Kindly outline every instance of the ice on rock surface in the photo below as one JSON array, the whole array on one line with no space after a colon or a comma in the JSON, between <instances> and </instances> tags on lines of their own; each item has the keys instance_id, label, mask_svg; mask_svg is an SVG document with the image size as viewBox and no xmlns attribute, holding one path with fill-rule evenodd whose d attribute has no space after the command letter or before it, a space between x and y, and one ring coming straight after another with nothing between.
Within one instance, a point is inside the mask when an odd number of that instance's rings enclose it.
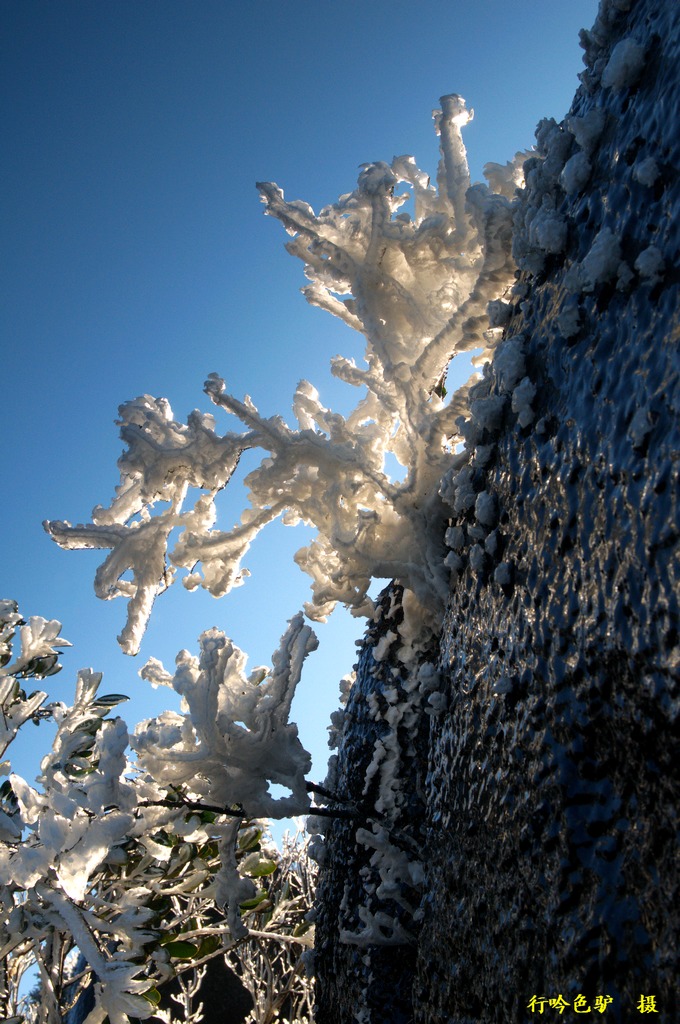
<instances>
[{"instance_id":1,"label":"ice on rock surface","mask_svg":"<svg viewBox=\"0 0 680 1024\"><path fill-rule=\"evenodd\" d=\"M486 491L482 491L477 496L475 504L475 512L477 520L485 526L491 527L494 526L497 520L497 502L494 495Z\"/></svg>"},{"instance_id":2,"label":"ice on rock surface","mask_svg":"<svg viewBox=\"0 0 680 1024\"><path fill-rule=\"evenodd\" d=\"M435 651L442 683L429 692L419 685L427 729L402 740L401 794L413 802L388 820L397 847L404 832L416 838L425 875L424 917L408 916L389 899L389 918L401 921L416 949L386 951L376 922L382 879L369 839L358 845L351 825L333 824L318 924L318 999L323 1014L336 1021L370 993L372 1021L518 1019L526 1009L525 990L560 992L578 958L570 992L578 993L584 973L630 1007L647 971L670 1024L676 990L667 892L677 890L677 858L672 827L678 649L677 472L677 280L678 146L680 7L668 0L601 0L596 27L583 35L587 72L564 124L543 122L513 219L520 278L511 293L518 301L506 328L525 341L504 340L456 426L464 444L440 479L451 582L448 611ZM380 692L395 686L389 657L375 666L369 655L378 638L372 635L360 655L336 776L344 794L365 796L362 807L382 796L380 767L387 762L389 709ZM629 90L631 50L615 48L623 36L644 43L646 64ZM564 251L549 253L541 223L553 214L565 224ZM488 493L497 499L498 523L490 532L478 515ZM359 937L375 942L364 961L338 939L338 924L347 943ZM554 935L569 935L565 946L555 948ZM375 767L366 790L365 767Z\"/></svg>"},{"instance_id":3,"label":"ice on rock surface","mask_svg":"<svg viewBox=\"0 0 680 1024\"><path fill-rule=\"evenodd\" d=\"M557 317L557 323L560 331L565 339L571 338L578 334L581 327L581 316L579 308L578 301L575 297L570 297L564 304Z\"/></svg>"},{"instance_id":4,"label":"ice on rock surface","mask_svg":"<svg viewBox=\"0 0 680 1024\"><path fill-rule=\"evenodd\" d=\"M626 38L616 44L602 74L602 85L613 90L620 90L632 86L639 78L643 70L645 59L645 47L631 38Z\"/></svg>"},{"instance_id":5,"label":"ice on rock surface","mask_svg":"<svg viewBox=\"0 0 680 1024\"><path fill-rule=\"evenodd\" d=\"M569 194L576 193L582 191L585 187L589 179L592 172L592 166L587 156L583 151L575 154L568 160L563 169L560 176L560 182L565 190Z\"/></svg>"},{"instance_id":6,"label":"ice on rock surface","mask_svg":"<svg viewBox=\"0 0 680 1024\"><path fill-rule=\"evenodd\" d=\"M621 262L621 250L619 238L610 228L605 226L600 231L594 240L590 250L582 262L580 268L585 292L593 292L597 286L613 280L617 275Z\"/></svg>"},{"instance_id":7,"label":"ice on rock surface","mask_svg":"<svg viewBox=\"0 0 680 1024\"><path fill-rule=\"evenodd\" d=\"M657 284L662 278L665 265L665 260L663 255L657 247L652 245L641 252L637 258L634 265L640 276L646 280L652 285Z\"/></svg>"},{"instance_id":8,"label":"ice on rock surface","mask_svg":"<svg viewBox=\"0 0 680 1024\"><path fill-rule=\"evenodd\" d=\"M606 116L603 110L598 107L593 107L580 116L567 117L566 123L569 130L584 153L586 157L590 156L599 141L605 126Z\"/></svg>"},{"instance_id":9,"label":"ice on rock surface","mask_svg":"<svg viewBox=\"0 0 680 1024\"><path fill-rule=\"evenodd\" d=\"M518 414L518 419L519 425L523 428L528 427L533 421L535 417L531 404L535 398L537 390L535 386L527 376L520 383L514 391L512 397L512 411Z\"/></svg>"},{"instance_id":10,"label":"ice on rock surface","mask_svg":"<svg viewBox=\"0 0 680 1024\"><path fill-rule=\"evenodd\" d=\"M512 391L526 373L526 362L523 347L524 340L522 336L516 336L502 342L496 352L493 365L494 371L499 383L500 390L507 393Z\"/></svg>"},{"instance_id":11,"label":"ice on rock surface","mask_svg":"<svg viewBox=\"0 0 680 1024\"><path fill-rule=\"evenodd\" d=\"M633 169L633 176L635 180L646 186L651 187L655 184L660 174L660 171L656 160L650 156L636 163Z\"/></svg>"}]
</instances>

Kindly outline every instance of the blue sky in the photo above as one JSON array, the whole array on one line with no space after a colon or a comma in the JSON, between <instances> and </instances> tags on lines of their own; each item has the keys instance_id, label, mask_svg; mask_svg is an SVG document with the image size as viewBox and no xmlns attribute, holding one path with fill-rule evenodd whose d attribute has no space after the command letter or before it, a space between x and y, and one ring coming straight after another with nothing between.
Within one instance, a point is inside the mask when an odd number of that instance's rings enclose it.
<instances>
[{"instance_id":1,"label":"blue sky","mask_svg":"<svg viewBox=\"0 0 680 1024\"><path fill-rule=\"evenodd\" d=\"M59 618L75 648L64 655L65 670L51 681L53 696L70 701L77 667L90 666L105 672L103 692L126 692L134 698L124 712L130 724L167 707L167 691L153 692L135 673L152 654L171 666L179 648L195 649L199 632L216 624L250 655L250 666L268 662L288 619L307 598L307 580L292 563L292 553L306 541L301 532L276 526L263 533L246 561L253 575L246 585L220 601L176 586L159 600L140 656L132 661L118 652L116 638L126 614L122 601L99 602L91 590L99 553L60 551L41 529L45 517L87 522L94 504L108 504L118 478L114 465L122 447L113 424L119 403L143 393L168 397L179 420L194 408L210 408L201 386L208 372L218 371L238 397L248 392L263 412L289 415L297 379L310 378L326 403L344 412L353 393L330 378L328 362L336 352L361 357L363 339L301 298L302 266L283 251L285 236L277 222L262 216L254 181L275 179L289 198L305 199L317 209L355 186L359 163L410 153L432 174L438 157L430 113L443 93L460 92L476 112L465 134L473 179L480 180L485 161L505 161L532 144L535 125L543 116L565 116L582 66L577 31L594 23L597 1L493 0L365 0L4 0L0 3L3 291L1 311L3 428L0 596L17 598L23 613ZM314 777L325 774L325 731L340 677L351 669L360 624L337 612L329 625L318 630L322 648L309 660L295 708L303 742L314 754Z\"/></svg>"}]
</instances>

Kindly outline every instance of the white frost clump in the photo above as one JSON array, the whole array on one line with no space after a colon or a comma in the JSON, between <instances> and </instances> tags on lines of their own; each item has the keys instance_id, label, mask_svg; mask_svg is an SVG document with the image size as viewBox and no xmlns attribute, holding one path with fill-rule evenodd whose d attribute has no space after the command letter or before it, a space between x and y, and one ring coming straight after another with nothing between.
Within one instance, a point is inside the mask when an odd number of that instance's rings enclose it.
<instances>
[{"instance_id":1,"label":"white frost clump","mask_svg":"<svg viewBox=\"0 0 680 1024\"><path fill-rule=\"evenodd\" d=\"M587 156L584 152L578 152L568 160L563 169L560 176L560 182L567 194L571 195L582 191L585 187L589 179L592 172L592 166Z\"/></svg>"},{"instance_id":2,"label":"white frost clump","mask_svg":"<svg viewBox=\"0 0 680 1024\"><path fill-rule=\"evenodd\" d=\"M494 580L498 585L503 586L509 585L512 579L512 572L511 565L506 562L501 562L494 571Z\"/></svg>"},{"instance_id":3,"label":"white frost clump","mask_svg":"<svg viewBox=\"0 0 680 1024\"><path fill-rule=\"evenodd\" d=\"M464 547L465 541L465 533L461 526L455 525L447 529L445 536L445 541L447 545L455 551L460 551Z\"/></svg>"},{"instance_id":4,"label":"white frost clump","mask_svg":"<svg viewBox=\"0 0 680 1024\"><path fill-rule=\"evenodd\" d=\"M548 204L544 204L537 212L530 225L529 234L529 239L531 243L544 252L555 255L564 251L567 239L567 222Z\"/></svg>"},{"instance_id":5,"label":"white frost clump","mask_svg":"<svg viewBox=\"0 0 680 1024\"><path fill-rule=\"evenodd\" d=\"M499 387L502 392L510 393L525 374L526 368L526 361L524 351L524 338L520 335L503 341L494 356L493 369L498 380Z\"/></svg>"},{"instance_id":6,"label":"white frost clump","mask_svg":"<svg viewBox=\"0 0 680 1024\"><path fill-rule=\"evenodd\" d=\"M489 324L491 328L502 328L508 323L512 314L512 305L501 300L494 300L488 304L487 311L489 318Z\"/></svg>"},{"instance_id":7,"label":"white frost clump","mask_svg":"<svg viewBox=\"0 0 680 1024\"><path fill-rule=\"evenodd\" d=\"M648 408L639 408L633 417L628 430L628 434L635 448L642 447L647 437L651 432L653 424L650 417Z\"/></svg>"},{"instance_id":8,"label":"white frost clump","mask_svg":"<svg viewBox=\"0 0 680 1024\"><path fill-rule=\"evenodd\" d=\"M652 245L640 253L635 262L634 266L642 278L646 279L649 283L653 285L657 283L662 279L665 263L663 255L659 249Z\"/></svg>"},{"instance_id":9,"label":"white frost clump","mask_svg":"<svg viewBox=\"0 0 680 1024\"><path fill-rule=\"evenodd\" d=\"M535 416L531 404L536 394L537 389L528 377L525 377L514 391L512 397L512 411L518 414L518 422L522 428L529 426L534 420Z\"/></svg>"},{"instance_id":10,"label":"white frost clump","mask_svg":"<svg viewBox=\"0 0 680 1024\"><path fill-rule=\"evenodd\" d=\"M290 706L306 655L317 647L317 639L300 614L293 618L273 659L273 670L255 669L247 678L244 673L246 656L218 630L209 630L200 637L201 654L197 659L184 650L177 657L177 670L172 678L154 658L141 672L142 677L157 681L162 674L183 699L186 714L167 712L138 726L132 741L140 766L165 787L184 786L192 799L227 809L241 806L249 817L284 817L305 812L310 803L304 779L312 760L299 741L297 725L288 722ZM288 788L292 795L274 799L269 792L269 781Z\"/></svg>"},{"instance_id":11,"label":"white frost clump","mask_svg":"<svg viewBox=\"0 0 680 1024\"><path fill-rule=\"evenodd\" d=\"M590 250L581 263L580 270L585 292L592 292L599 285L613 280L618 273L621 261L621 252L619 239L610 228L605 226L598 233L594 240Z\"/></svg>"},{"instance_id":12,"label":"white frost clump","mask_svg":"<svg viewBox=\"0 0 680 1024\"><path fill-rule=\"evenodd\" d=\"M500 429L506 402L505 395L489 395L471 401L470 408L473 422L480 431L486 431L492 434ZM463 478L464 469L459 475L459 479Z\"/></svg>"},{"instance_id":13,"label":"white frost clump","mask_svg":"<svg viewBox=\"0 0 680 1024\"><path fill-rule=\"evenodd\" d=\"M653 157L649 157L636 163L633 168L633 176L635 180L648 187L652 187L658 178L660 173L659 167Z\"/></svg>"},{"instance_id":14,"label":"white frost clump","mask_svg":"<svg viewBox=\"0 0 680 1024\"><path fill-rule=\"evenodd\" d=\"M645 48L629 37L620 41L614 48L602 74L602 85L606 88L610 88L616 91L626 88L634 84L640 76L644 67L645 57Z\"/></svg>"},{"instance_id":15,"label":"white frost clump","mask_svg":"<svg viewBox=\"0 0 680 1024\"><path fill-rule=\"evenodd\" d=\"M490 527L494 526L497 520L497 503L494 495L486 491L482 491L477 496L475 507L476 518L482 525Z\"/></svg>"},{"instance_id":16,"label":"white frost clump","mask_svg":"<svg viewBox=\"0 0 680 1024\"><path fill-rule=\"evenodd\" d=\"M573 297L562 306L557 318L557 323L560 331L564 338L568 339L575 336L579 332L582 322L578 303Z\"/></svg>"},{"instance_id":17,"label":"white frost clump","mask_svg":"<svg viewBox=\"0 0 680 1024\"><path fill-rule=\"evenodd\" d=\"M593 107L583 115L567 118L567 127L586 156L590 156L594 150L601 136L605 126L606 116L601 108Z\"/></svg>"},{"instance_id":18,"label":"white frost clump","mask_svg":"<svg viewBox=\"0 0 680 1024\"><path fill-rule=\"evenodd\" d=\"M435 117L441 155L435 188L410 156L363 166L356 189L316 214L305 202L286 200L279 186L267 182L258 186L268 214L278 219L291 237L286 249L305 263L307 300L337 316L366 337L365 367L340 356L332 361L332 374L361 391L355 410L347 418L324 408L313 385L302 380L294 397L295 429L278 417L262 417L250 397L240 400L228 394L221 378L211 374L204 388L217 408L241 421L243 432L218 435L214 417L193 412L185 425L174 420L168 401L144 396L121 407L121 433L128 447L120 460L121 482L110 508L96 507L91 524L46 523L49 534L63 547L109 549L94 581L98 597L128 597L128 622L119 639L127 654L137 651L156 596L172 583L176 568L189 570L182 581L189 590L199 585L219 597L242 583L248 572L241 564L253 539L267 523L280 516L287 525L300 521L315 525L318 536L295 556L298 564L312 578L312 600L304 609L311 618L324 619L339 600L359 615L371 613L368 590L373 578L397 579L416 596L428 615L440 615L449 587L440 525L445 516L438 487L459 437L456 424L465 407L467 385L445 402L443 383L453 354L481 349L480 361L489 361L496 338L489 333L487 307L508 291L515 272L511 254L512 212L507 194L514 190L519 167L493 168L493 183L505 196L471 184L461 132L472 116L461 96L444 96ZM243 449L262 449L262 462L246 477L250 503L233 530L216 530L215 496L228 482ZM385 466L389 454L407 469L403 479L395 484ZM546 242L551 250L561 245L562 228L556 227ZM414 218L398 211L410 197L414 202ZM191 508L183 505L195 488L204 491ZM168 551L170 534L179 534L174 548Z\"/></svg>"}]
</instances>

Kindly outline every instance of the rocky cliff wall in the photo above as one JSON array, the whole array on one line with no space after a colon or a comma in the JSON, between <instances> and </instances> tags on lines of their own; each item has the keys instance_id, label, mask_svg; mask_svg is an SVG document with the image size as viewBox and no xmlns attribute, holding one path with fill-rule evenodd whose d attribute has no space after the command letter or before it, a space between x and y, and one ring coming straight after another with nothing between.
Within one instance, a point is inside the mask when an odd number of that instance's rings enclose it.
<instances>
[{"instance_id":1,"label":"rocky cliff wall","mask_svg":"<svg viewBox=\"0 0 680 1024\"><path fill-rule=\"evenodd\" d=\"M448 535L454 580L439 647L439 683L413 685L391 659L384 637L399 630L398 600L391 591L367 637L345 713L333 785L355 817L327 828L317 927L318 1024L514 1022L584 1013L617 1024L653 1011L657 1021L676 1021L678 929L678 555L680 130L680 7L672 0L613 0L603 3L594 29L583 36L586 70L569 114L563 123L543 122L516 215L515 252L520 270L496 358L471 396L471 417L465 429L468 463L458 461L443 489L453 506ZM395 710L402 796L391 818L394 870L391 890L385 850L379 848L380 816L367 774L379 740L386 745L390 706Z\"/></svg>"}]
</instances>

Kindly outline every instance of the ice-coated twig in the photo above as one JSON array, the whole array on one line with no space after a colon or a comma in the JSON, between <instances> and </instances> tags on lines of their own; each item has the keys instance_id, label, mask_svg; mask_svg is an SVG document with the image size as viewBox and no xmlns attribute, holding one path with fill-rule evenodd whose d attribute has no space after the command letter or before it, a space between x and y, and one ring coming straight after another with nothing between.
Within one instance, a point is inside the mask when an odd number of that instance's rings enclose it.
<instances>
[{"instance_id":1,"label":"ice-coated twig","mask_svg":"<svg viewBox=\"0 0 680 1024\"><path fill-rule=\"evenodd\" d=\"M316 637L299 613L292 621L273 657L273 669L256 669L248 676L244 675L246 656L220 631L210 630L200 637L201 656L197 659L184 650L177 657L177 670L172 678L154 658L140 673L152 681L167 681L184 699L188 713L165 712L159 717L139 724L132 741L141 767L168 789L181 786L189 799L217 808L242 807L248 817L272 816L282 817L305 812L310 805L304 778L312 761L298 739L297 725L288 722L290 706L306 655L317 647ZM286 787L291 795L276 799L269 794L269 782Z\"/></svg>"},{"instance_id":2,"label":"ice-coated twig","mask_svg":"<svg viewBox=\"0 0 680 1024\"><path fill-rule=\"evenodd\" d=\"M294 398L295 429L278 417L262 417L251 399L231 396L219 376L210 374L204 389L217 408L241 421L243 432L217 435L213 416L193 412L185 425L175 421L167 400L143 396L120 407L121 436L128 447L119 461L122 479L110 508L96 507L91 525L45 524L60 546L110 548L110 553L96 575L95 589L100 598L128 597L128 622L119 639L127 653L136 653L156 596L172 582L175 567L189 571L182 579L188 590L200 585L217 597L225 594L249 575L242 562L257 532L280 515L288 525L300 520L317 528L317 536L295 559L312 579L312 599L304 608L310 617L323 620L339 600L359 616L371 612L368 589L373 578L397 579L416 596L425 621L438 619L450 585L443 541L446 512L437 488L459 438L457 421L464 409L467 384L445 402L444 382L449 362L457 353L477 351L477 359L489 359L497 332L489 331L488 304L501 298L512 279L510 198L518 168L493 165L488 175L499 195L470 182L461 130L473 116L459 95L444 96L434 122L441 146L436 188L408 155L362 166L356 189L316 214L307 203L287 200L279 186L270 182L257 185L267 214L279 220L291 237L286 249L304 262L308 285L302 290L309 302L331 312L365 337L364 363L338 356L332 362L332 374L362 392L355 408L346 418L323 407L312 384L301 380ZM246 478L249 504L232 530L215 529L215 495L228 482L243 449L261 449L262 461ZM191 487L204 491L191 510L183 507ZM404 468L403 478L395 481L389 469L391 456ZM401 209L413 197L413 216Z\"/></svg>"}]
</instances>

